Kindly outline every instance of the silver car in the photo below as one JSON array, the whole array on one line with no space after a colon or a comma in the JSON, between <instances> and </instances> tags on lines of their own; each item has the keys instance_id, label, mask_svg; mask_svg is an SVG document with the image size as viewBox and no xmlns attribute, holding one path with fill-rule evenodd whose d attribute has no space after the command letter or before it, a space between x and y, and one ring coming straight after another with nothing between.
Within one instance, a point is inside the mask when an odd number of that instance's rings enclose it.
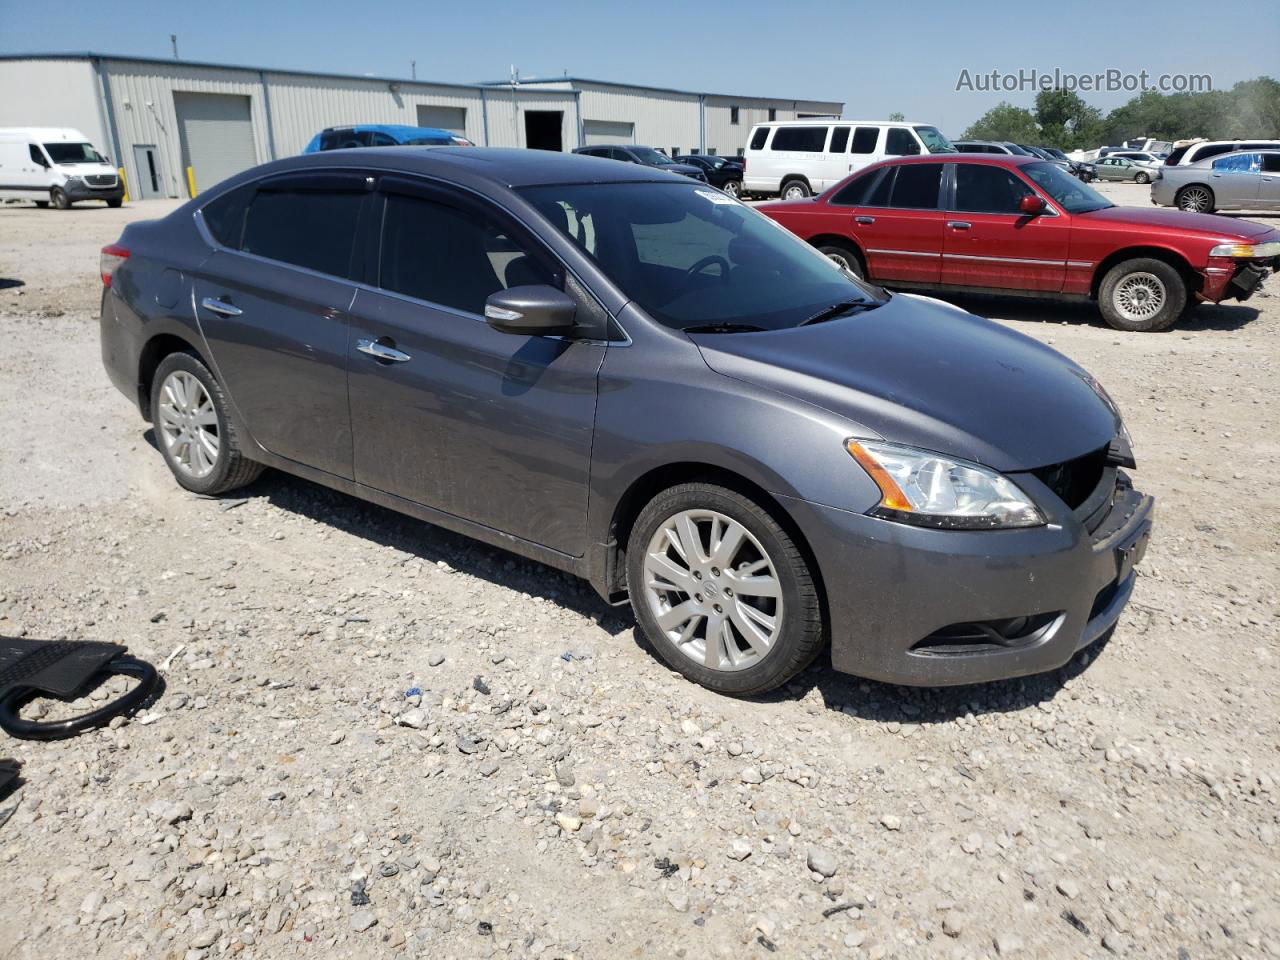
<instances>
[{"instance_id":1,"label":"silver car","mask_svg":"<svg viewBox=\"0 0 1280 960\"><path fill-rule=\"evenodd\" d=\"M1095 177L1100 180L1117 181L1134 181L1140 184L1148 183L1155 179L1160 169L1158 164L1132 160L1125 157L1108 156L1098 160L1095 165Z\"/></svg>"},{"instance_id":2,"label":"silver car","mask_svg":"<svg viewBox=\"0 0 1280 960\"><path fill-rule=\"evenodd\" d=\"M1186 211L1204 213L1227 209L1280 210L1280 149L1238 151L1183 165L1165 165L1150 189L1153 204L1178 207Z\"/></svg>"}]
</instances>

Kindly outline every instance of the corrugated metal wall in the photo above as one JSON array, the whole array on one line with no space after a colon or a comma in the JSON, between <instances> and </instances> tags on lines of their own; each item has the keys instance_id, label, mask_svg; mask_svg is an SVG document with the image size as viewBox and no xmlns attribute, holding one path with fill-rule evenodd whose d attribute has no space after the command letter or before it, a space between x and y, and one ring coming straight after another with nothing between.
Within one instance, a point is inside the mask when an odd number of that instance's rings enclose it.
<instances>
[{"instance_id":1,"label":"corrugated metal wall","mask_svg":"<svg viewBox=\"0 0 1280 960\"><path fill-rule=\"evenodd\" d=\"M583 119L631 122L635 124L635 142L642 145L660 147L668 150L678 145L683 152L698 148L700 141L699 97L694 94L681 94L638 90L584 82L579 84Z\"/></svg>"},{"instance_id":2,"label":"corrugated metal wall","mask_svg":"<svg viewBox=\"0 0 1280 960\"><path fill-rule=\"evenodd\" d=\"M492 87L486 91L489 125L489 145L499 147L526 147L524 123L521 112L525 110L562 111L561 139L565 150L570 151L579 146L575 97L571 93L544 91L517 88L513 99L512 89L508 87ZM473 137L476 143L483 142Z\"/></svg>"},{"instance_id":3,"label":"corrugated metal wall","mask_svg":"<svg viewBox=\"0 0 1280 960\"><path fill-rule=\"evenodd\" d=\"M55 60L0 60L0 127L30 126L71 127L85 134L98 150L117 162L101 106L96 76L91 62L83 59L59 59Z\"/></svg>"},{"instance_id":4,"label":"corrugated metal wall","mask_svg":"<svg viewBox=\"0 0 1280 960\"><path fill-rule=\"evenodd\" d=\"M705 146L708 153L713 149L721 156L737 156L739 149L744 148L753 124L769 121L769 108L776 110L774 119L779 121L796 119L798 114L839 114L843 105L835 102L785 101L707 95L705 106L706 140ZM732 124L732 107L738 107L738 124Z\"/></svg>"}]
</instances>

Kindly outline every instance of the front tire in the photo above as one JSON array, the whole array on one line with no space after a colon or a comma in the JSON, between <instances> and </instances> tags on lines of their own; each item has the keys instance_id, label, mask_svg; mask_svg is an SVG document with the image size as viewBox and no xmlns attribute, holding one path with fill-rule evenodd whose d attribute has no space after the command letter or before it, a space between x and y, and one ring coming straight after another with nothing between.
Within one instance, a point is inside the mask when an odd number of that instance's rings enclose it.
<instances>
[{"instance_id":1,"label":"front tire","mask_svg":"<svg viewBox=\"0 0 1280 960\"><path fill-rule=\"evenodd\" d=\"M208 495L217 495L253 482L264 467L244 456L230 416L226 397L216 379L199 358L189 353L175 353L163 358L152 381L151 411L157 443L166 462L178 483L187 490Z\"/></svg>"},{"instance_id":2,"label":"front tire","mask_svg":"<svg viewBox=\"0 0 1280 960\"><path fill-rule=\"evenodd\" d=\"M865 279L865 272L862 265L861 260L855 251L848 247L836 244L829 244L818 247L819 252L826 256L843 269L851 273L859 279Z\"/></svg>"},{"instance_id":3,"label":"front tire","mask_svg":"<svg viewBox=\"0 0 1280 960\"><path fill-rule=\"evenodd\" d=\"M759 504L734 490L708 483L686 483L661 492L641 511L627 544L627 574L632 607L642 630L667 664L691 680L717 692L738 696L758 695L782 685L806 668L822 649L825 639L818 589L803 553L785 529Z\"/></svg>"},{"instance_id":4,"label":"front tire","mask_svg":"<svg viewBox=\"0 0 1280 960\"><path fill-rule=\"evenodd\" d=\"M120 208L123 203L123 198L119 199L111 199L106 201L108 206L111 208Z\"/></svg>"},{"instance_id":5,"label":"front tire","mask_svg":"<svg viewBox=\"0 0 1280 960\"><path fill-rule=\"evenodd\" d=\"M1187 212L1206 213L1212 213L1215 208L1215 197L1212 189L1207 186L1198 184L1192 184L1181 189L1175 198L1175 205L1180 209Z\"/></svg>"},{"instance_id":6,"label":"front tire","mask_svg":"<svg viewBox=\"0 0 1280 960\"><path fill-rule=\"evenodd\" d=\"M780 198L783 200L797 200L804 199L811 196L811 191L807 183L802 180L794 179L783 183L780 189Z\"/></svg>"},{"instance_id":7,"label":"front tire","mask_svg":"<svg viewBox=\"0 0 1280 960\"><path fill-rule=\"evenodd\" d=\"M1133 332L1153 332L1166 329L1174 324L1186 306L1188 294L1185 282L1176 269L1163 261L1147 258L1137 258L1117 264L1105 276L1099 291L1099 308L1106 322L1115 329Z\"/></svg>"},{"instance_id":8,"label":"front tire","mask_svg":"<svg viewBox=\"0 0 1280 960\"><path fill-rule=\"evenodd\" d=\"M71 207L71 201L65 191L55 186L51 191L51 202L57 209L66 210Z\"/></svg>"}]
</instances>

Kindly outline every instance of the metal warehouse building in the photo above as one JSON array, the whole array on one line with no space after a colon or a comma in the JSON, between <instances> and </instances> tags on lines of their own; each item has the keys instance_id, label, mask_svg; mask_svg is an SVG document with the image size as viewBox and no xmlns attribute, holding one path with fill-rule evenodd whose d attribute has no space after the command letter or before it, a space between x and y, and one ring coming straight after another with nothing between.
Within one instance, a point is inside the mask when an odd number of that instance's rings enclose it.
<instances>
[{"instance_id":1,"label":"metal warehouse building","mask_svg":"<svg viewBox=\"0 0 1280 960\"><path fill-rule=\"evenodd\" d=\"M187 196L187 168L191 167L197 191L250 166L298 153L323 127L357 123L396 123L446 128L483 145L566 150L592 143L643 143L674 152L740 154L754 122L842 114L842 102L730 96L571 78L504 83L454 84L396 78L298 72L187 61L77 53L0 55L0 126L76 127L125 171L131 199Z\"/></svg>"}]
</instances>

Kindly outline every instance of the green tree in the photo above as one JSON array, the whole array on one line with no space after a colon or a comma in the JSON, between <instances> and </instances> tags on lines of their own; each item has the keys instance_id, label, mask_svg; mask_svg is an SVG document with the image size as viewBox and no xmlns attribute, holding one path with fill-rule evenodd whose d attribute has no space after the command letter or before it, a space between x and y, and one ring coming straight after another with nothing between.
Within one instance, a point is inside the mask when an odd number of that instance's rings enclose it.
<instances>
[{"instance_id":1,"label":"green tree","mask_svg":"<svg viewBox=\"0 0 1280 960\"><path fill-rule=\"evenodd\" d=\"M964 131L961 139L972 139L1023 142L1034 142L1041 139L1040 130L1034 114L1027 109L1015 106L1007 102L1001 102L990 110Z\"/></svg>"},{"instance_id":2,"label":"green tree","mask_svg":"<svg viewBox=\"0 0 1280 960\"><path fill-rule=\"evenodd\" d=\"M1062 89L1040 91L1035 100L1035 117L1040 128L1042 142L1065 150L1092 145L1101 134L1103 119L1101 112L1087 103L1074 91Z\"/></svg>"},{"instance_id":3,"label":"green tree","mask_svg":"<svg viewBox=\"0 0 1280 960\"><path fill-rule=\"evenodd\" d=\"M888 120L892 122L901 122L905 121L905 115L901 112L896 111L889 114Z\"/></svg>"}]
</instances>

